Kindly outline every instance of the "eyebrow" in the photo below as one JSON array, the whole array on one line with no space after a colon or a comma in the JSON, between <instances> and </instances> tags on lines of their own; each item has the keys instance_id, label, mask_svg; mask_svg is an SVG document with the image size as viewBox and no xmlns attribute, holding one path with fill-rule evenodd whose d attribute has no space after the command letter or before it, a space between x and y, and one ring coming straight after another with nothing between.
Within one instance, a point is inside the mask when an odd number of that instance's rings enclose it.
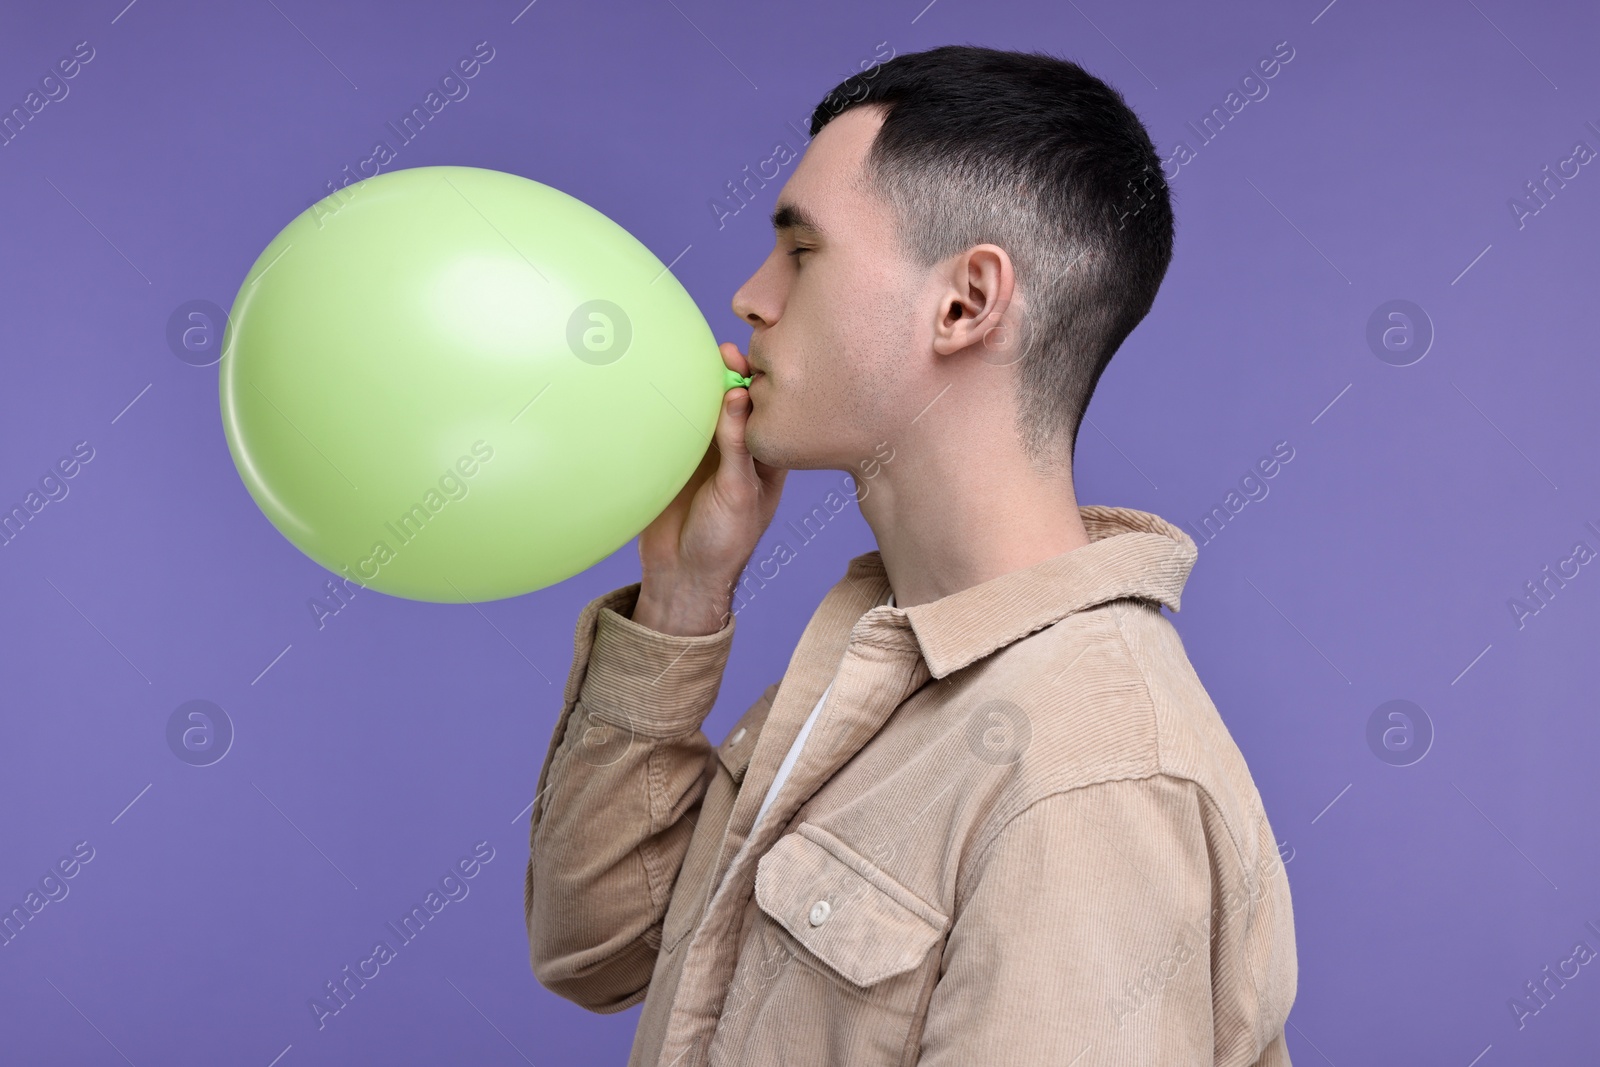
<instances>
[{"instance_id":1,"label":"eyebrow","mask_svg":"<svg viewBox=\"0 0 1600 1067\"><path fill-rule=\"evenodd\" d=\"M811 215L804 209L791 203L779 204L771 216L772 227L776 231L791 229L805 230L818 237L825 236L825 232Z\"/></svg>"}]
</instances>

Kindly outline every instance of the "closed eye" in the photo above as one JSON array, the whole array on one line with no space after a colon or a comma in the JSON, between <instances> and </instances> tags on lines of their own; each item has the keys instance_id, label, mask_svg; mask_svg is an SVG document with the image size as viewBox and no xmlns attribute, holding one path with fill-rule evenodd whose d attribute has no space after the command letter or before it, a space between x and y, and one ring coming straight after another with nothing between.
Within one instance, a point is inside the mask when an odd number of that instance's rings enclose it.
<instances>
[{"instance_id":1,"label":"closed eye","mask_svg":"<svg viewBox=\"0 0 1600 1067\"><path fill-rule=\"evenodd\" d=\"M804 246L798 246L786 254L790 256L797 256L801 253L815 250Z\"/></svg>"}]
</instances>

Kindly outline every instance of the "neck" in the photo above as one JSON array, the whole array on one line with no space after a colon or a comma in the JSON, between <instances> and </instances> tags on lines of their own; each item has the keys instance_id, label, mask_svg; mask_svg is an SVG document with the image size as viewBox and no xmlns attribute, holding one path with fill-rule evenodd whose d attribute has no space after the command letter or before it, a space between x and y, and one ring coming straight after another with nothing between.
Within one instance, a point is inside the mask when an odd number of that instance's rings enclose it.
<instances>
[{"instance_id":1,"label":"neck","mask_svg":"<svg viewBox=\"0 0 1600 1067\"><path fill-rule=\"evenodd\" d=\"M897 606L904 608L929 602L1089 544L1090 538L1080 518L1069 466L1060 473L1046 473L1029 464L1019 451L976 457L963 446L972 442L954 435L943 444L922 439L915 448L902 449L869 480L858 480L858 497L863 516L875 535Z\"/></svg>"}]
</instances>

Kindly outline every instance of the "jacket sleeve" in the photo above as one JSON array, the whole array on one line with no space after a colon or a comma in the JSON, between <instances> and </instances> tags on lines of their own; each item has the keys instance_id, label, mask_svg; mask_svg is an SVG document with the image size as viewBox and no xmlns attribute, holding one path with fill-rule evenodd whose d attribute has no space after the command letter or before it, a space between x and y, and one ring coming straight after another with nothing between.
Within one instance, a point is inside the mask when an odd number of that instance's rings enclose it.
<instances>
[{"instance_id":1,"label":"jacket sleeve","mask_svg":"<svg viewBox=\"0 0 1600 1067\"><path fill-rule=\"evenodd\" d=\"M1281 958L1283 928L1278 922L1279 884L1287 886L1281 863L1250 871L1195 783L1159 775L1087 785L1050 795L1027 806L982 848L965 902L958 908L923 1033L919 1067L1002 1062L1016 1066L1132 1067L1159 1063L1165 1067L1290 1067L1282 1033L1288 1008L1280 974L1261 974L1263 962ZM1280 985L1264 1002L1257 992L1271 980Z\"/></svg>"},{"instance_id":2,"label":"jacket sleeve","mask_svg":"<svg viewBox=\"0 0 1600 1067\"><path fill-rule=\"evenodd\" d=\"M596 1013L618 1012L644 999L660 944L663 920L717 756L700 726L715 701L731 646L735 620L713 635L686 637L663 634L630 620L641 585L636 582L593 599L580 613L562 707L539 775L532 812L524 897L532 970L542 986Z\"/></svg>"}]
</instances>

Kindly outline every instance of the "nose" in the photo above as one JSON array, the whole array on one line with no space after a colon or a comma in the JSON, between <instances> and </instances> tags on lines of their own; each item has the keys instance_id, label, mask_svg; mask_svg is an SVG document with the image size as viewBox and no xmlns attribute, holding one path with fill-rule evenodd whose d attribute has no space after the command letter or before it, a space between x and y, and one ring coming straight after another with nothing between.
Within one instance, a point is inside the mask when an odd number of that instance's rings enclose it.
<instances>
[{"instance_id":1,"label":"nose","mask_svg":"<svg viewBox=\"0 0 1600 1067\"><path fill-rule=\"evenodd\" d=\"M778 316L779 296L767 275L777 252L776 248L759 267L735 292L730 305L736 315L756 329L772 326Z\"/></svg>"},{"instance_id":2,"label":"nose","mask_svg":"<svg viewBox=\"0 0 1600 1067\"><path fill-rule=\"evenodd\" d=\"M731 302L731 309L742 320L757 328L770 324L756 311L751 295L752 284L755 280L753 276L736 291Z\"/></svg>"}]
</instances>

